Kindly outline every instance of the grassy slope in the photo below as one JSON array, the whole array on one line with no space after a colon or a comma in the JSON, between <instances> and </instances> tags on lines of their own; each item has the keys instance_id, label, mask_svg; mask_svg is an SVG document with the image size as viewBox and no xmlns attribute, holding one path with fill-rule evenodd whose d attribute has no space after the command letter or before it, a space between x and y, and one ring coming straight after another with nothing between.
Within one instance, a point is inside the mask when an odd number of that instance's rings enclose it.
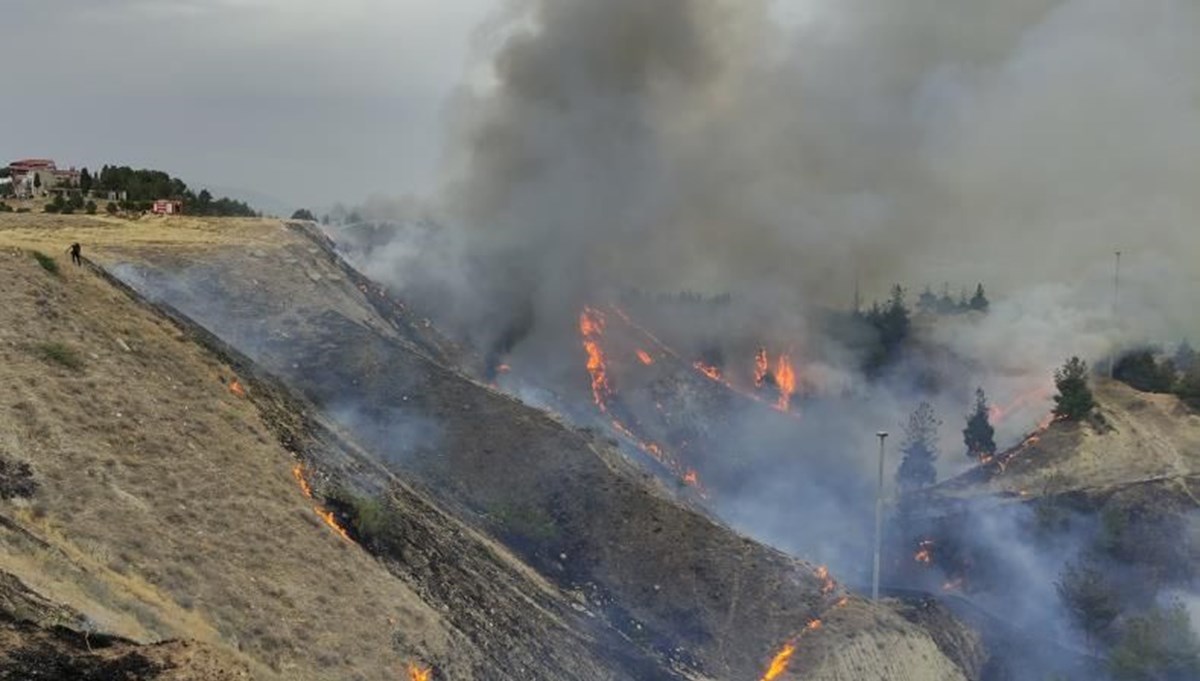
<instances>
[{"instance_id":1,"label":"grassy slope","mask_svg":"<svg viewBox=\"0 0 1200 681\"><path fill-rule=\"evenodd\" d=\"M1 535L0 568L19 577L40 592L87 615L98 629L142 640L181 636L239 649L258 663L257 674L296 678L393 678L408 658L445 655L451 637L440 616L357 547L347 544L321 523L291 477L292 457L274 439L251 404L225 388L232 372L182 337L173 326L151 315L91 275L64 265L61 276L50 275L26 254L9 249L0 254L0 363L0 391L7 403L0 413L0 455L30 462L42 487L29 503L0 503L0 512L46 543L45 547L9 530ZM42 343L58 343L79 357L83 368L72 370L42 352ZM398 650L392 639L399 631L407 645Z\"/></svg>"}]
</instances>

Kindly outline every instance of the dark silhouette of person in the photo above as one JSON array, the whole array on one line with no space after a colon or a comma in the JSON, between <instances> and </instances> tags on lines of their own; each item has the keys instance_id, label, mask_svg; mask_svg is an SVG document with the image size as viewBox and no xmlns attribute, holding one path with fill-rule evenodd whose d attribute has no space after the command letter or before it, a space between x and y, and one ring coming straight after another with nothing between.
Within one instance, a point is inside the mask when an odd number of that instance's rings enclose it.
<instances>
[{"instance_id":1,"label":"dark silhouette of person","mask_svg":"<svg viewBox=\"0 0 1200 681\"><path fill-rule=\"evenodd\" d=\"M81 244L77 243L72 243L68 250L71 256L72 263L76 266L82 266L81 251Z\"/></svg>"}]
</instances>

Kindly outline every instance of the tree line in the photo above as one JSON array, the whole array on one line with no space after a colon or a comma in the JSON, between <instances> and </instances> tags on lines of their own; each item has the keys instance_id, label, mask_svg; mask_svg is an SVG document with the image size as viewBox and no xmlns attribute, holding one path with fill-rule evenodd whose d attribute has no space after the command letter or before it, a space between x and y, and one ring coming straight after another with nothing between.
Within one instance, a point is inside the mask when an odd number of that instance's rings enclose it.
<instances>
[{"instance_id":1,"label":"tree line","mask_svg":"<svg viewBox=\"0 0 1200 681\"><path fill-rule=\"evenodd\" d=\"M148 210L155 200L165 199L182 201L185 214L204 216L233 217L253 217L259 214L246 203L225 197L216 198L206 188L194 193L182 180L162 171L150 169L134 169L128 166L105 166L93 177L86 168L81 170L79 189L85 194L92 191L107 193L111 192L123 197L117 205L121 210Z\"/></svg>"}]
</instances>

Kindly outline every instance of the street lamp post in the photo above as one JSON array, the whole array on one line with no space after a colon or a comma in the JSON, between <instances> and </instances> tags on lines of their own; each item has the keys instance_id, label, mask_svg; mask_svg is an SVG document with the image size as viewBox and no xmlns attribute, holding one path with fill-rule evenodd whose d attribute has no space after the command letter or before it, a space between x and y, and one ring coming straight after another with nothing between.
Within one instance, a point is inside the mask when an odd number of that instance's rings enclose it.
<instances>
[{"instance_id":1,"label":"street lamp post","mask_svg":"<svg viewBox=\"0 0 1200 681\"><path fill-rule=\"evenodd\" d=\"M883 521L885 440L889 434L885 431L879 431L876 435L879 439L878 485L877 492L875 520L875 536L873 570L872 587L872 600L879 600L879 591L881 560L882 527Z\"/></svg>"},{"instance_id":2,"label":"street lamp post","mask_svg":"<svg viewBox=\"0 0 1200 681\"><path fill-rule=\"evenodd\" d=\"M1116 336L1120 320L1119 312L1120 298L1120 268L1122 251L1115 251L1114 287L1113 298L1113 332ZM1115 366L1117 359L1118 347L1114 338L1113 350L1110 358L1109 377L1111 379L1115 378Z\"/></svg>"}]
</instances>

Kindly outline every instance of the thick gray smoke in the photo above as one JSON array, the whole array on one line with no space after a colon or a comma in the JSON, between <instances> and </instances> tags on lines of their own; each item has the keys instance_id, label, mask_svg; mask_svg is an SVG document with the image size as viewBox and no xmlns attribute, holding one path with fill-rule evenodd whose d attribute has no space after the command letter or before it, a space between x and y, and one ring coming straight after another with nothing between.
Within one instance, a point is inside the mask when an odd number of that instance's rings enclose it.
<instances>
[{"instance_id":1,"label":"thick gray smoke","mask_svg":"<svg viewBox=\"0 0 1200 681\"><path fill-rule=\"evenodd\" d=\"M792 310L814 301L848 302L857 275L867 291L882 291L889 282L987 281L1004 292L1031 281L1077 281L1118 249L1161 255L1166 276L1190 283L1197 240L1189 226L1200 214L1200 52L1200 7L1183 0L1146 2L1025 0L994 6L931 0L884 3L811 0L775 8L762 1L532 0L515 4L487 79L459 101L445 214L465 231L445 274L465 283L479 305L463 312L477 316L527 305L547 321L607 287L742 292ZM801 16L786 27L771 17L787 10Z\"/></svg>"}]
</instances>

